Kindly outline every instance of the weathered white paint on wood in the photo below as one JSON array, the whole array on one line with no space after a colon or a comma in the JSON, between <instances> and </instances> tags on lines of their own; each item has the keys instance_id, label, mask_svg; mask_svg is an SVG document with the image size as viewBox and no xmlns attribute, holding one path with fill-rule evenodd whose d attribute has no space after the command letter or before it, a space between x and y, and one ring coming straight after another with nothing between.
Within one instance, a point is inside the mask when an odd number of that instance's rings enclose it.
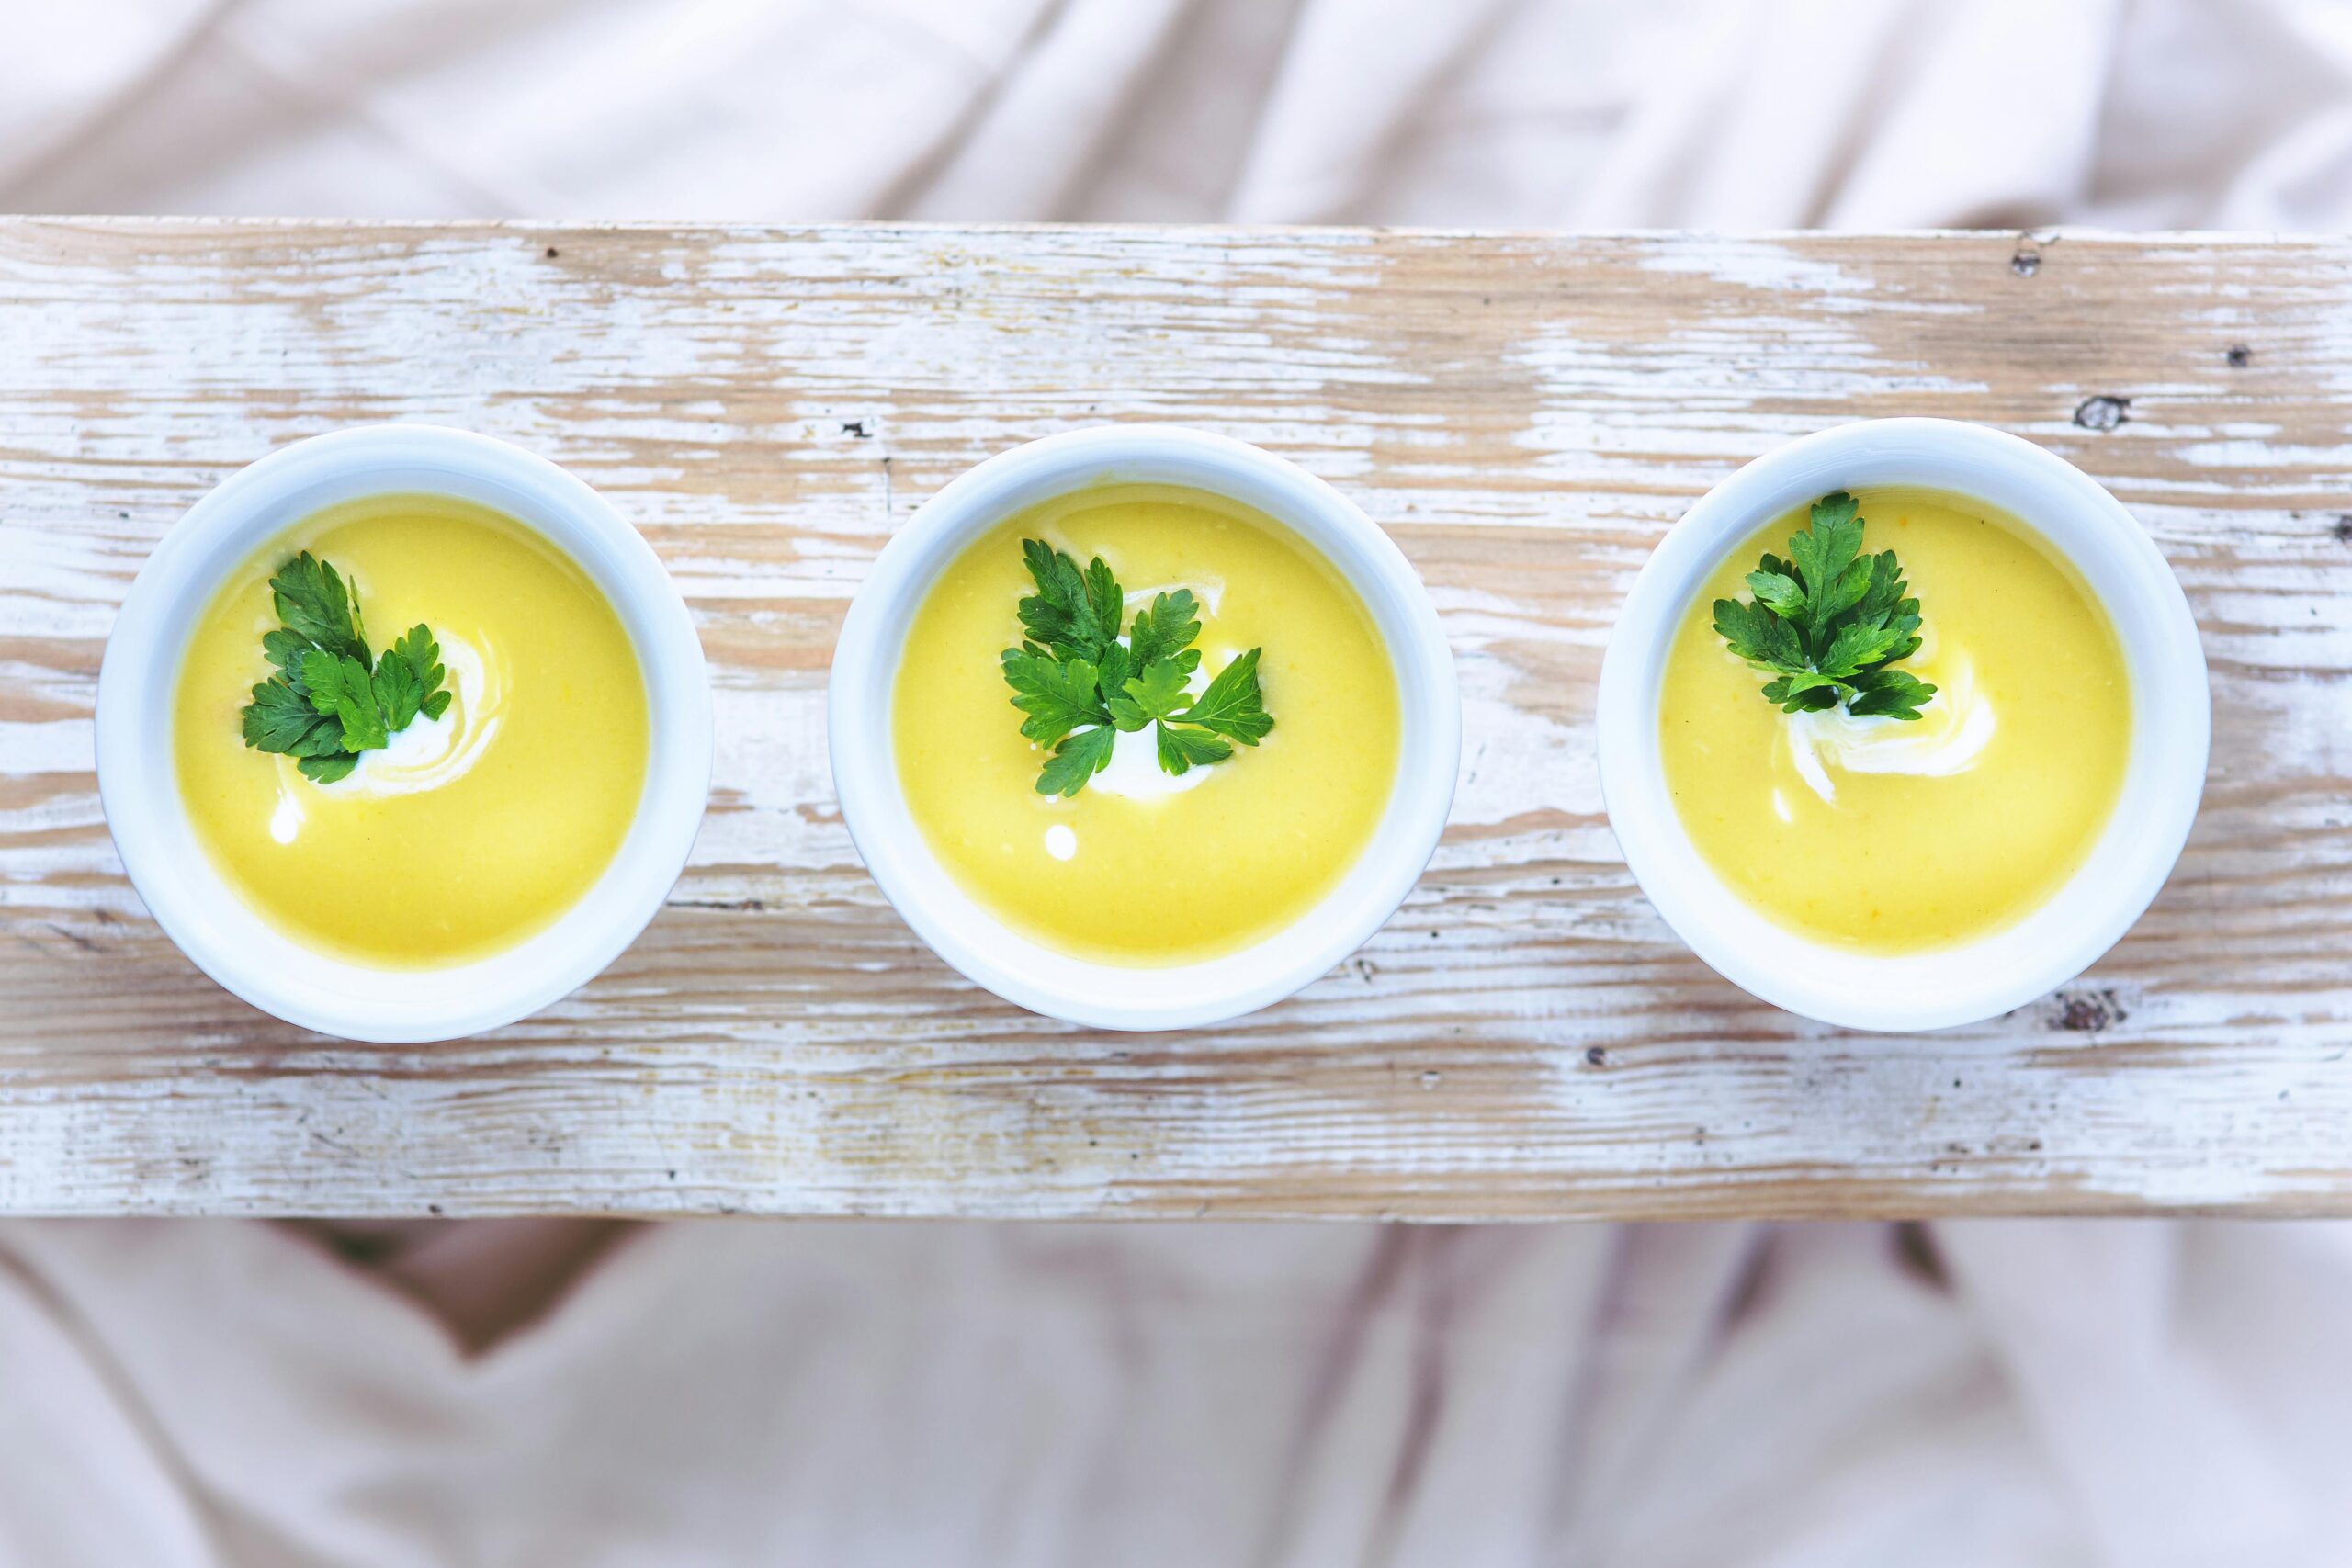
<instances>
[{"instance_id":1,"label":"weathered white paint on wood","mask_svg":"<svg viewBox=\"0 0 2352 1568\"><path fill-rule=\"evenodd\" d=\"M1893 1214L2174 1209L2352 1213L2352 243L1949 236L1740 239L1156 230L503 228L21 220L0 223L0 1208L20 1212L1611 1215ZM1182 420L1266 445L1333 480L1392 531L1429 580L1461 661L1468 733L1454 826L1417 895L1361 955L1291 1003L1215 1032L1117 1038L1036 1021L967 987L910 938L859 869L830 795L820 697L830 645L866 561L913 506L968 463L1023 439L1103 419ZM543 1016L490 1038L409 1050L339 1045L279 1026L216 990L160 939L119 874L92 788L90 702L113 605L162 530L224 474L296 436L388 417L443 420L509 437L571 465L644 528L692 601L718 687L718 779L692 868L653 929L610 974ZM1821 424L1897 412L1973 417L2041 440L2112 486L2171 557L2204 626L2217 698L2213 778L2189 852L2154 910L2094 976L1995 1025L1916 1039L1859 1037L1802 1024L1752 1002L1681 953L1628 880L1601 815L1589 720L1600 648L1630 574L1688 501L1747 457Z\"/></svg>"}]
</instances>

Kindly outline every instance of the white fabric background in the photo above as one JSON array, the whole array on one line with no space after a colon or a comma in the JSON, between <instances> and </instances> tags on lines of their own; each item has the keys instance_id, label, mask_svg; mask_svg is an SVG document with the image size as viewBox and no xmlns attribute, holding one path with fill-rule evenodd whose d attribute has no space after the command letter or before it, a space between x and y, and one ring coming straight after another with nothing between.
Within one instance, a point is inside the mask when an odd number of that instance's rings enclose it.
<instances>
[{"instance_id":1,"label":"white fabric background","mask_svg":"<svg viewBox=\"0 0 2352 1568\"><path fill-rule=\"evenodd\" d=\"M2352 1234L2335 1226L2117 1224L1476 1228L718 1224L633 1230L554 1221L333 1232L231 1223L0 1224L0 1564L1319 1563L1680 1565L2325 1564L2352 1562ZM2094 224L2337 229L2352 212L2352 6L2314 0L0 0L0 209L419 216L1107 219L1750 227Z\"/></svg>"}]
</instances>

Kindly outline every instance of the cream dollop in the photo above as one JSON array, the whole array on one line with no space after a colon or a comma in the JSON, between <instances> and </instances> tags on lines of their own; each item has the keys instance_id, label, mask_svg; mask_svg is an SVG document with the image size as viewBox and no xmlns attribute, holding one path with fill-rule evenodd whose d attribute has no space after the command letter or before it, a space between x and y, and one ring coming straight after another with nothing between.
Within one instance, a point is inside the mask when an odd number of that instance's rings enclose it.
<instances>
[{"instance_id":1,"label":"cream dollop","mask_svg":"<svg viewBox=\"0 0 2352 1568\"><path fill-rule=\"evenodd\" d=\"M1142 730L1118 733L1114 739L1111 760L1086 787L1112 795L1136 800L1169 797L1189 790L1206 781L1210 769L1196 766L1181 775L1171 775L1160 768L1158 759L1156 733L1148 727Z\"/></svg>"},{"instance_id":2,"label":"cream dollop","mask_svg":"<svg viewBox=\"0 0 2352 1568\"><path fill-rule=\"evenodd\" d=\"M1786 729L1797 772L1823 801L1834 804L1837 795L1832 769L1852 773L1950 776L1974 765L1996 732L1997 716L1990 700L1978 689L1966 651L1954 649L1948 656L1917 666L1921 676L1939 687L1914 721L1877 716L1855 716L1840 707L1785 716Z\"/></svg>"}]
</instances>

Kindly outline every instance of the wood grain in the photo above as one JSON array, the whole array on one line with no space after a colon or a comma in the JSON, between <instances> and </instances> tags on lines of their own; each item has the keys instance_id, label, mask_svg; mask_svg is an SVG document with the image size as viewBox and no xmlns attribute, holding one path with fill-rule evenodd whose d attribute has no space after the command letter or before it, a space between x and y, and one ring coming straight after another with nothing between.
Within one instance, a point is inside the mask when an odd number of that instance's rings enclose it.
<instances>
[{"instance_id":1,"label":"wood grain","mask_svg":"<svg viewBox=\"0 0 2352 1568\"><path fill-rule=\"evenodd\" d=\"M0 1209L35 1213L1261 1214L1535 1217L2352 1210L2352 242L1979 235L1748 239L1120 229L439 227L15 220L0 224ZM1468 733L1453 827L1416 896L1361 954L1289 1004L1212 1032L1125 1038L1049 1024L975 991L914 942L859 868L830 794L820 689L843 607L880 543L919 502L971 462L1029 437L1112 418L1180 420L1264 444L1339 484L1390 530L1429 581L1460 661ZM119 874L93 790L90 705L113 606L173 518L230 471L302 434L392 417L455 422L518 441L571 466L644 529L689 597L715 671L718 784L691 870L648 935L603 978L540 1017L488 1038L413 1049L342 1045L280 1026L215 989L159 937ZM2155 536L2191 594L2216 684L2215 761L2199 829L2170 886L2127 942L2078 986L1984 1028L1886 1040L1804 1025L1748 999L1680 951L1630 882L1601 815L1589 720L1600 652L1631 573L1687 502L1751 456L1822 424L1900 412L1976 418L2041 441L2111 486Z\"/></svg>"}]
</instances>

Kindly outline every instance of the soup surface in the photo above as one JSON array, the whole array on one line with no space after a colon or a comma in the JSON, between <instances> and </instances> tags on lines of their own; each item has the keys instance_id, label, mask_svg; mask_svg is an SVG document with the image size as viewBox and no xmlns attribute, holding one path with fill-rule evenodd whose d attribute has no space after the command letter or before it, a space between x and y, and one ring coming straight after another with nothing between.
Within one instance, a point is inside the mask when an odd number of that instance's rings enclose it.
<instances>
[{"instance_id":1,"label":"soup surface","mask_svg":"<svg viewBox=\"0 0 2352 1568\"><path fill-rule=\"evenodd\" d=\"M1016 930L1074 956L1133 964L1186 963L1234 950L1293 922L1339 882L1373 836L1395 782L1398 761L1398 694L1391 660L1367 610L1335 570L1288 530L1244 506L1198 491L1118 485L1064 495L1006 521L961 553L932 589L912 621L896 677L892 725L896 766L911 814L933 851L968 894ZM1158 767L1150 731L1119 735L1110 767L1072 797L1041 795L1035 787L1046 752L1022 734L998 655L1023 641L1017 604L1035 590L1023 563L1023 539L1041 539L1083 564L1099 555L1114 573L1131 612L1162 592L1188 587L1199 601L1203 682L1250 648L1262 648L1258 674L1273 727L1261 743L1175 779Z\"/></svg>"},{"instance_id":2,"label":"soup surface","mask_svg":"<svg viewBox=\"0 0 2352 1568\"><path fill-rule=\"evenodd\" d=\"M514 943L554 921L598 879L625 837L638 807L649 755L647 698L636 654L612 606L578 565L518 522L483 507L441 496L391 495L345 503L308 517L237 570L205 614L186 653L176 695L174 747L179 789L199 840L225 876L266 919L293 937L339 956L385 966L438 966L471 960ZM302 776L292 758L254 750L243 742L240 716L253 687L274 674L261 638L279 625L267 579L300 549L330 562L355 589L368 641L379 651L420 622L438 639L453 701L437 719L420 716L380 750L366 750L348 777L323 785Z\"/></svg>"},{"instance_id":3,"label":"soup surface","mask_svg":"<svg viewBox=\"0 0 2352 1568\"><path fill-rule=\"evenodd\" d=\"M1659 722L1665 775L1681 820L1704 859L1737 892L1774 919L1814 938L1871 952L1919 951L1964 942L2020 919L2052 895L2086 859L2119 796L2132 736L2127 668L2107 615L2074 570L2018 523L1964 498L1914 491L1860 491L1865 553L1894 549L1920 606L1922 648L1899 665L1939 688L1914 722L1827 712L1785 716L1758 694L1767 678L1732 654L1712 624L1713 601L1749 595L1744 579L1765 552L1783 556L1807 513L1794 511L1738 546L1706 583L1679 626L1663 678Z\"/></svg>"}]
</instances>

